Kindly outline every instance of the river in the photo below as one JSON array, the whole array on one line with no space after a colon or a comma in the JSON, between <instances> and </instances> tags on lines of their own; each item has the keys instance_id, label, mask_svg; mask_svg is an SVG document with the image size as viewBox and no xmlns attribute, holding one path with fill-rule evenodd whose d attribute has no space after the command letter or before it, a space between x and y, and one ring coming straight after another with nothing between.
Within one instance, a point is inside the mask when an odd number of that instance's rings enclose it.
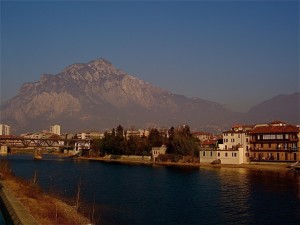
<instances>
[{"instance_id":1,"label":"river","mask_svg":"<svg viewBox=\"0 0 300 225\"><path fill-rule=\"evenodd\" d=\"M101 225L114 225L118 224L127 225L163 225L170 224L175 225L236 224L298 224L300 220L300 176L291 172L284 172L260 171L241 168L187 168L162 166L134 165L78 160L63 159L52 156L45 156L41 161L34 161L32 155L10 155L6 157L10 162L15 175L31 180L36 170L39 184L45 191L57 193L64 199L75 200L78 184L81 183L81 196L86 206L90 207L86 212L91 211L91 206L95 205L96 212L94 218L99 219Z\"/></svg>"}]
</instances>

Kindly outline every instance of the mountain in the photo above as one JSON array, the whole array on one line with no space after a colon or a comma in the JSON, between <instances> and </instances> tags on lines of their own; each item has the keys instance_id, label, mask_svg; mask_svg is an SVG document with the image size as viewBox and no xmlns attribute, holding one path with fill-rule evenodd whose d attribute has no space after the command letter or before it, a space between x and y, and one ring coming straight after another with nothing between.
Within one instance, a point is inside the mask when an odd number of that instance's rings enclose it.
<instances>
[{"instance_id":1,"label":"mountain","mask_svg":"<svg viewBox=\"0 0 300 225\"><path fill-rule=\"evenodd\" d=\"M279 95L263 102L253 107L242 117L244 122L251 123L262 123L269 122L277 120L282 120L285 122L292 124L300 124L300 93L295 93L288 95Z\"/></svg>"},{"instance_id":2,"label":"mountain","mask_svg":"<svg viewBox=\"0 0 300 225\"><path fill-rule=\"evenodd\" d=\"M67 67L57 75L43 74L38 82L28 83L23 84L17 95L13 98L1 105L1 123L10 124L14 131L18 133L22 132L37 131L43 130L54 124L60 124L64 132L81 131L86 130L110 128L115 127L120 124L126 127L134 126L139 127L160 126L167 126L183 124L188 124L194 127L199 127L209 125L216 125L229 123L240 114L232 112L226 109L220 104L198 98L188 98L184 96L175 94L154 86L146 82L128 74L114 67L113 64L104 59L100 59L85 63L77 63Z\"/></svg>"}]
</instances>

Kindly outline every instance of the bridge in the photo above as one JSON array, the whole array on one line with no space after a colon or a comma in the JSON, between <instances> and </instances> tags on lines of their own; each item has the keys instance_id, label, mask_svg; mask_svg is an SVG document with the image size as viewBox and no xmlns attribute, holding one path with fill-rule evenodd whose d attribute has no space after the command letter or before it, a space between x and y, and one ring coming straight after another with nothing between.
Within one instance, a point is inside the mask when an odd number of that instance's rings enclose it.
<instances>
[{"instance_id":1,"label":"bridge","mask_svg":"<svg viewBox=\"0 0 300 225\"><path fill-rule=\"evenodd\" d=\"M90 146L90 145L92 141L91 139L76 139L56 138L27 138L19 136L1 136L0 134L0 145L3 145L11 147L21 147L25 148L30 147L58 147L69 148L73 148L76 146Z\"/></svg>"}]
</instances>

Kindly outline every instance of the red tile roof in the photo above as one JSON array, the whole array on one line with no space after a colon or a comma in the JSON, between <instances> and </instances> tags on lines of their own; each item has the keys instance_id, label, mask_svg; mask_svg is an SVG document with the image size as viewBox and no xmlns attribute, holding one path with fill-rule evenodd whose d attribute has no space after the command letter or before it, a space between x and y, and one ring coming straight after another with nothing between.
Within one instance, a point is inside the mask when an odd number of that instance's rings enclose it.
<instances>
[{"instance_id":1,"label":"red tile roof","mask_svg":"<svg viewBox=\"0 0 300 225\"><path fill-rule=\"evenodd\" d=\"M202 145L215 145L217 141L218 140L206 140L202 142Z\"/></svg>"},{"instance_id":2,"label":"red tile roof","mask_svg":"<svg viewBox=\"0 0 300 225\"><path fill-rule=\"evenodd\" d=\"M297 133L299 132L299 128L295 126L291 125L281 126L273 126L269 125L267 126L261 126L255 127L252 131L251 129L250 134L264 134L281 133Z\"/></svg>"}]
</instances>

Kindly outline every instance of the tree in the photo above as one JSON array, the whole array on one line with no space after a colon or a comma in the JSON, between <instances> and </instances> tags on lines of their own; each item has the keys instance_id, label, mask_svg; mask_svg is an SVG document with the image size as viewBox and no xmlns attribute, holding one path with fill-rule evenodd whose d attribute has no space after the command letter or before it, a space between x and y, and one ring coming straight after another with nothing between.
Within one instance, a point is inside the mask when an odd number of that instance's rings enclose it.
<instances>
[{"instance_id":1,"label":"tree","mask_svg":"<svg viewBox=\"0 0 300 225\"><path fill-rule=\"evenodd\" d=\"M198 144L196 140L192 135L190 131L190 127L187 125L186 125L178 127L175 131L174 127L171 127L168 132L169 136L169 138L167 142L167 153L171 154L175 154L185 156L189 156L193 157L197 156L198 152Z\"/></svg>"},{"instance_id":2,"label":"tree","mask_svg":"<svg viewBox=\"0 0 300 225\"><path fill-rule=\"evenodd\" d=\"M149 133L148 140L150 146L153 147L160 147L163 143L163 139L159 132L156 128L152 128Z\"/></svg>"},{"instance_id":3,"label":"tree","mask_svg":"<svg viewBox=\"0 0 300 225\"><path fill-rule=\"evenodd\" d=\"M122 126L121 125L118 125L117 129L116 127L116 136L120 138L121 139L125 138L124 137L124 130Z\"/></svg>"}]
</instances>

